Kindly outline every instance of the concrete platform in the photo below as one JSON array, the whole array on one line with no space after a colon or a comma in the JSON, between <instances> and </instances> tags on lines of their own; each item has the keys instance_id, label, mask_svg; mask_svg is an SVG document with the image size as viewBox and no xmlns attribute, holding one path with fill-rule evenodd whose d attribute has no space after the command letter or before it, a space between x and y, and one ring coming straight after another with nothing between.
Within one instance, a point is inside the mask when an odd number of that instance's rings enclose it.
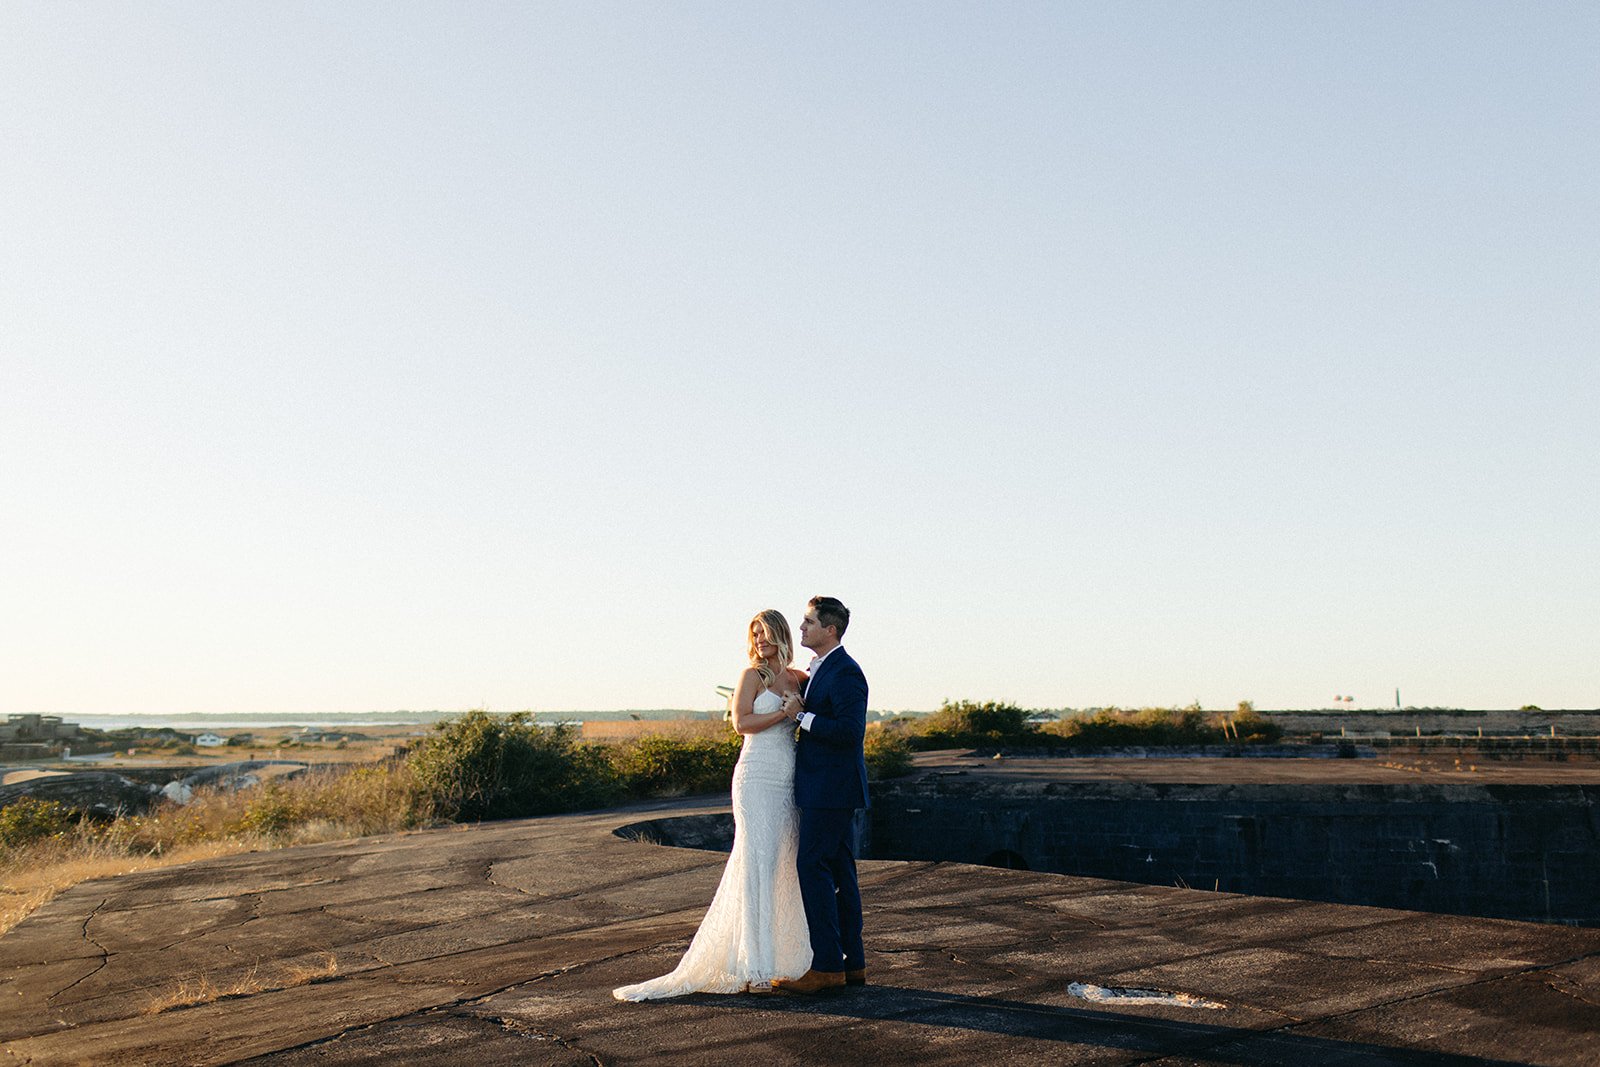
<instances>
[{"instance_id":1,"label":"concrete platform","mask_svg":"<svg viewBox=\"0 0 1600 1067\"><path fill-rule=\"evenodd\" d=\"M1120 757L1110 756L995 757L966 750L949 750L918 755L915 766L924 770L959 770L997 780L1140 782L1171 784L1374 785L1571 785L1600 784L1600 761L1585 759L1558 762L1543 760L1498 760L1434 752L1389 752L1357 759L1318 758L1204 757L1167 758L1159 756Z\"/></svg>"},{"instance_id":2,"label":"concrete platform","mask_svg":"<svg viewBox=\"0 0 1600 1067\"><path fill-rule=\"evenodd\" d=\"M724 855L623 840L611 831L638 820L728 810L721 797L586 814L446 829L239 856L78 885L0 938L0 1036L8 1064L637 1064L960 1064L1359 1065L1600 1063L1600 930L1241 896L954 864L872 861L863 866L871 985L815 999L697 995L663 1003L617 1004L610 988L670 970L692 934L721 872ZM1072 993L1073 982L1191 995L1221 1007L1093 1002ZM145 1015L148 1006L197 976L256 991L216 1002ZM311 984L292 985L332 959L337 973Z\"/></svg>"}]
</instances>

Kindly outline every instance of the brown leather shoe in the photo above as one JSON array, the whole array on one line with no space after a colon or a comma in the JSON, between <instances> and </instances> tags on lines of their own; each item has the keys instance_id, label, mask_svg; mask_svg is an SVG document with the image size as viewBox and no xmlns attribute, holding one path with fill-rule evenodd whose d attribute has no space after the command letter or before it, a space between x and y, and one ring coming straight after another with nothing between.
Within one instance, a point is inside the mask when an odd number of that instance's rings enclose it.
<instances>
[{"instance_id":1,"label":"brown leather shoe","mask_svg":"<svg viewBox=\"0 0 1600 1067\"><path fill-rule=\"evenodd\" d=\"M860 969L845 971L845 980L847 985L854 986L863 986L867 984L867 973L865 968Z\"/></svg>"},{"instance_id":2,"label":"brown leather shoe","mask_svg":"<svg viewBox=\"0 0 1600 1067\"><path fill-rule=\"evenodd\" d=\"M847 984L844 972L823 972L812 969L796 979L773 979L773 988L782 993L815 994L826 990L842 988Z\"/></svg>"}]
</instances>

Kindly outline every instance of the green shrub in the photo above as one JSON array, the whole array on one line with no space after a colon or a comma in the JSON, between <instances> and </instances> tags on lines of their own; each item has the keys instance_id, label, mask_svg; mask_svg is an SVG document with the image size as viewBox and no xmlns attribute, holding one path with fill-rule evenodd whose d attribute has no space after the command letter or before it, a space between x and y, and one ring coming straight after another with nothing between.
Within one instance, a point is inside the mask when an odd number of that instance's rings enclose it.
<instances>
[{"instance_id":1,"label":"green shrub","mask_svg":"<svg viewBox=\"0 0 1600 1067\"><path fill-rule=\"evenodd\" d=\"M248 803L237 829L270 837L283 837L298 823L310 816L304 805L297 802L300 798L281 782L273 781L261 785L248 794Z\"/></svg>"},{"instance_id":2,"label":"green shrub","mask_svg":"<svg viewBox=\"0 0 1600 1067\"><path fill-rule=\"evenodd\" d=\"M1180 708L1149 707L1135 710L1112 708L1099 710L1090 715L1073 717L1046 725L1045 731L1067 747L1078 748L1118 747L1166 747L1218 745L1236 741L1242 743L1270 743L1282 738L1282 727L1256 712L1244 701L1237 712L1207 714L1197 705Z\"/></svg>"},{"instance_id":3,"label":"green shrub","mask_svg":"<svg viewBox=\"0 0 1600 1067\"><path fill-rule=\"evenodd\" d=\"M1048 725L1046 729L1073 748L1169 746L1219 744L1225 739L1222 726L1209 724L1205 714L1196 704L1183 708L1152 707L1135 710L1114 708L1102 709L1091 715L1068 718Z\"/></svg>"},{"instance_id":4,"label":"green shrub","mask_svg":"<svg viewBox=\"0 0 1600 1067\"><path fill-rule=\"evenodd\" d=\"M1237 740L1246 743L1272 743L1281 739L1284 732L1283 727L1256 712L1252 708L1247 711L1243 710L1231 718L1231 725Z\"/></svg>"},{"instance_id":5,"label":"green shrub","mask_svg":"<svg viewBox=\"0 0 1600 1067\"><path fill-rule=\"evenodd\" d=\"M939 710L918 724L911 736L910 745L921 750L962 747L981 748L1004 746L1029 746L1040 744L1041 732L1037 727L1027 722L1028 712L1017 705L991 701L980 704L964 700L943 702Z\"/></svg>"},{"instance_id":6,"label":"green shrub","mask_svg":"<svg viewBox=\"0 0 1600 1067\"><path fill-rule=\"evenodd\" d=\"M896 728L884 723L874 723L867 727L864 744L865 755L869 778L876 780L898 777L909 773L912 767L912 747L903 728Z\"/></svg>"},{"instance_id":7,"label":"green shrub","mask_svg":"<svg viewBox=\"0 0 1600 1067\"><path fill-rule=\"evenodd\" d=\"M58 802L23 795L0 810L0 849L16 849L47 838L61 836L73 827L75 820L71 812Z\"/></svg>"},{"instance_id":8,"label":"green shrub","mask_svg":"<svg viewBox=\"0 0 1600 1067\"><path fill-rule=\"evenodd\" d=\"M611 765L623 787L630 795L638 797L662 797L719 791L729 788L734 767L738 760L742 741L739 735L730 731L726 736L717 738L676 738L659 735L645 735L608 747Z\"/></svg>"},{"instance_id":9,"label":"green shrub","mask_svg":"<svg viewBox=\"0 0 1600 1067\"><path fill-rule=\"evenodd\" d=\"M528 816L600 807L617 800L622 791L610 763L596 747L578 744L571 726L543 728L531 722L526 712L497 717L479 709L434 725L435 733L419 744L407 759L418 787L418 800L439 816L464 821Z\"/></svg>"}]
</instances>

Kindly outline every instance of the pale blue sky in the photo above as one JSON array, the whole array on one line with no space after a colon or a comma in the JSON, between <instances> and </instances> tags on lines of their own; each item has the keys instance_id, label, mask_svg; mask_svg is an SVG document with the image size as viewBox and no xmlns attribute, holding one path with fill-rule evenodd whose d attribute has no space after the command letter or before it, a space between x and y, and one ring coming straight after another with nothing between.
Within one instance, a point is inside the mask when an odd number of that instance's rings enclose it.
<instances>
[{"instance_id":1,"label":"pale blue sky","mask_svg":"<svg viewBox=\"0 0 1600 1067\"><path fill-rule=\"evenodd\" d=\"M839 595L857 614L846 643L864 664L878 708L932 708L944 697L1002 698L1034 706L1171 703L1319 707L1347 692L1361 704L1546 707L1599 705L1600 215L1600 10L1589 4L274 4L21 4L0 7L0 712L140 712L705 707L742 666L745 621L767 605L796 617L811 593Z\"/></svg>"}]
</instances>

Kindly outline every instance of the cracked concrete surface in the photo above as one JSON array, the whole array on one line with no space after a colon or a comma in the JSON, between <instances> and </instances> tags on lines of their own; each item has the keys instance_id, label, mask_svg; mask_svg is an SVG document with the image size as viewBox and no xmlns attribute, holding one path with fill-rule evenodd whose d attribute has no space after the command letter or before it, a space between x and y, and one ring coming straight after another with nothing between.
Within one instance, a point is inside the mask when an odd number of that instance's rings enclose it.
<instances>
[{"instance_id":1,"label":"cracked concrete surface","mask_svg":"<svg viewBox=\"0 0 1600 1067\"><path fill-rule=\"evenodd\" d=\"M871 985L818 999L697 995L661 1003L617 1004L609 989L669 970L691 937L719 876L724 856L620 839L611 831L630 822L725 810L725 797L643 805L620 811L464 827L230 857L76 886L0 939L0 1037L8 1064L256 1064L273 1067L336 1063L619 1065L637 1063L747 1064L854 1063L1286 1064L1600 1063L1600 930L1382 910L928 862L872 862L862 865ZM185 977L205 976L221 987L251 971L319 960L331 953L339 968L331 980L146 1015L145 1007ZM1068 992L1072 982L1186 993L1227 1006L1203 1012L1169 1004L1088 1003Z\"/></svg>"},{"instance_id":2,"label":"cracked concrete surface","mask_svg":"<svg viewBox=\"0 0 1600 1067\"><path fill-rule=\"evenodd\" d=\"M106 966L109 956L107 951L89 932L90 925L107 903L107 899L103 898L85 918L80 929L82 939L95 947L99 953L99 959L93 968L76 978L65 986L48 995L47 1001L52 1002L57 998L95 975Z\"/></svg>"}]
</instances>

